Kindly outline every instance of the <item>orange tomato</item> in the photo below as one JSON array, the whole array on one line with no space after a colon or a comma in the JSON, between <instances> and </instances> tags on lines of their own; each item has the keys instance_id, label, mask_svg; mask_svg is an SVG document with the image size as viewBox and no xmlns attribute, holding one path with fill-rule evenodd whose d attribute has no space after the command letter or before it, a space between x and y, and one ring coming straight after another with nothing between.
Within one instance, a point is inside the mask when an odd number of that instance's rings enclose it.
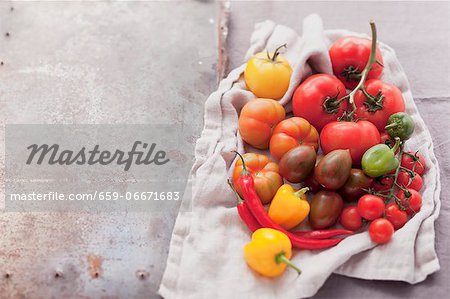
<instances>
[{"instance_id":1,"label":"orange tomato","mask_svg":"<svg viewBox=\"0 0 450 299\"><path fill-rule=\"evenodd\" d=\"M279 173L279 167L277 163L273 162L270 158L265 155L252 153L245 153L243 156L247 169L253 177L255 188L256 191L263 204L270 203L278 189L283 184L283 180ZM237 159L233 175L233 183L238 193L243 197L242 191L239 184L237 183L242 171L242 163L241 159Z\"/></svg>"},{"instance_id":2,"label":"orange tomato","mask_svg":"<svg viewBox=\"0 0 450 299\"><path fill-rule=\"evenodd\" d=\"M274 127L285 118L285 111L283 106L275 100L263 98L258 98L248 102L242 109L239 118L239 131L243 140L254 147L260 149L268 149L270 139Z\"/></svg>"},{"instance_id":3,"label":"orange tomato","mask_svg":"<svg viewBox=\"0 0 450 299\"><path fill-rule=\"evenodd\" d=\"M280 160L283 155L291 149L299 145L311 145L317 152L319 145L319 135L316 129L306 119L299 117L293 117L282 121L275 127L270 142L270 152L273 158Z\"/></svg>"}]
</instances>

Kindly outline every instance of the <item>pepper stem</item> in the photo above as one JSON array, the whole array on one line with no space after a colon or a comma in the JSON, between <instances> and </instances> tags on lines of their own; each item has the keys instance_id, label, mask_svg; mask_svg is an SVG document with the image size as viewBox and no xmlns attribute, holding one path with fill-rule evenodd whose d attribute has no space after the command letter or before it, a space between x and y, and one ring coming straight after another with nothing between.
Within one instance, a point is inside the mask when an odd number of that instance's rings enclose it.
<instances>
[{"instance_id":1,"label":"pepper stem","mask_svg":"<svg viewBox=\"0 0 450 299\"><path fill-rule=\"evenodd\" d=\"M306 193L306 192L310 190L310 188L306 187L304 188L303 188L295 192L294 194L296 197L300 197Z\"/></svg>"},{"instance_id":2,"label":"pepper stem","mask_svg":"<svg viewBox=\"0 0 450 299\"><path fill-rule=\"evenodd\" d=\"M243 167L242 172L242 174L246 175L249 174L249 170L248 172L243 156L238 152L236 151L232 151L235 153L239 156L242 162Z\"/></svg>"},{"instance_id":3,"label":"pepper stem","mask_svg":"<svg viewBox=\"0 0 450 299\"><path fill-rule=\"evenodd\" d=\"M285 264L296 271L298 274L299 275L301 274L301 270L295 265L286 257L284 252L280 252L275 258L276 263L278 264L283 263Z\"/></svg>"},{"instance_id":4,"label":"pepper stem","mask_svg":"<svg viewBox=\"0 0 450 299\"><path fill-rule=\"evenodd\" d=\"M395 140L396 142L393 147L392 150L394 153L396 152L400 145L400 139L399 137L395 137Z\"/></svg>"},{"instance_id":5,"label":"pepper stem","mask_svg":"<svg viewBox=\"0 0 450 299\"><path fill-rule=\"evenodd\" d=\"M227 179L227 182L230 187L235 195L237 200L238 204L245 202L244 201L237 192L235 188L231 182L230 179Z\"/></svg>"},{"instance_id":6,"label":"pepper stem","mask_svg":"<svg viewBox=\"0 0 450 299\"><path fill-rule=\"evenodd\" d=\"M394 122L388 125L386 125L384 129L386 130L392 128L394 128L398 126L398 123Z\"/></svg>"}]
</instances>

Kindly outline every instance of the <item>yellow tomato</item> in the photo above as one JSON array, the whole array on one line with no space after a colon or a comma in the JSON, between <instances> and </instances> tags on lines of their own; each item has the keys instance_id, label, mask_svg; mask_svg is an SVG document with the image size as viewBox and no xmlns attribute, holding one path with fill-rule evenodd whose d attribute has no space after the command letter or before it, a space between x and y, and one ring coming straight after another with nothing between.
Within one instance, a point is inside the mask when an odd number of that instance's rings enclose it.
<instances>
[{"instance_id":1,"label":"yellow tomato","mask_svg":"<svg viewBox=\"0 0 450 299\"><path fill-rule=\"evenodd\" d=\"M292 72L292 69L285 57L280 56L279 49L286 46L284 45L276 49L275 53L261 52L251 57L247 64L244 74L244 78L248 89L258 97L264 98L268 98L277 100L281 99L288 89Z\"/></svg>"}]
</instances>

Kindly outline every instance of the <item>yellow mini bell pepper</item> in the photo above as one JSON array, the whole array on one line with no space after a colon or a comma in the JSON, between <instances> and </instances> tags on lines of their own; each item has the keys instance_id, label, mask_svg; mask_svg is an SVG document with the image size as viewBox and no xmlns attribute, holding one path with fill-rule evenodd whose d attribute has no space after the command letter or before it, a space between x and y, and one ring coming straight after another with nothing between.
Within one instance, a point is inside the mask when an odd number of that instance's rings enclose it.
<instances>
[{"instance_id":1,"label":"yellow mini bell pepper","mask_svg":"<svg viewBox=\"0 0 450 299\"><path fill-rule=\"evenodd\" d=\"M244 257L249 267L261 275L269 277L275 277L281 275L285 270L288 265L300 274L301 270L291 263L290 259L292 255L292 245L290 239L283 233L277 230L269 228L260 228L253 233L251 242L245 245L244 250Z\"/></svg>"},{"instance_id":2,"label":"yellow mini bell pepper","mask_svg":"<svg viewBox=\"0 0 450 299\"><path fill-rule=\"evenodd\" d=\"M303 188L297 191L289 184L283 184L277 191L268 210L269 217L275 222L287 230L291 229L301 223L308 215L310 211L310 206L306 198L305 194L310 188Z\"/></svg>"}]
</instances>

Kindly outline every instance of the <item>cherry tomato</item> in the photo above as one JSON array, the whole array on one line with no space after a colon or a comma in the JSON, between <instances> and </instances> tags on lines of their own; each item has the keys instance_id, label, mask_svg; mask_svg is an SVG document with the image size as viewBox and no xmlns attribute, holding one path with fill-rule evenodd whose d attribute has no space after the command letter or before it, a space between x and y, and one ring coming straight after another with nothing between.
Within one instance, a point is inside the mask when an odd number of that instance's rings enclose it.
<instances>
[{"instance_id":1,"label":"cherry tomato","mask_svg":"<svg viewBox=\"0 0 450 299\"><path fill-rule=\"evenodd\" d=\"M256 148L261 149L268 149L270 139L274 127L285 118L285 111L283 106L276 101L271 99L265 99L261 98L259 99L254 99L250 101L242 108L238 122L240 135L244 141Z\"/></svg>"},{"instance_id":2,"label":"cherry tomato","mask_svg":"<svg viewBox=\"0 0 450 299\"><path fill-rule=\"evenodd\" d=\"M391 138L389 134L385 131L381 131L380 134L380 143L383 143L389 145L391 142ZM387 143L388 141L389 143L389 144Z\"/></svg>"},{"instance_id":3,"label":"cherry tomato","mask_svg":"<svg viewBox=\"0 0 450 299\"><path fill-rule=\"evenodd\" d=\"M355 104L357 107L356 114L358 118L367 120L373 123L379 131L383 131L387 123L390 116L395 113L405 111L405 104L400 90L395 86L379 80L375 79L366 81L364 85L367 93L373 97L367 97L360 89L355 95Z\"/></svg>"},{"instance_id":4,"label":"cherry tomato","mask_svg":"<svg viewBox=\"0 0 450 299\"><path fill-rule=\"evenodd\" d=\"M381 218L374 220L369 226L369 234L372 241L379 244L384 244L390 241L394 233L394 228L391 222L386 219L382 218Z\"/></svg>"},{"instance_id":5,"label":"cherry tomato","mask_svg":"<svg viewBox=\"0 0 450 299\"><path fill-rule=\"evenodd\" d=\"M341 187L338 191L343 198L347 201L355 201L357 200L366 193L365 189L367 190L371 186L373 179L365 175L361 169L356 169L351 169L349 177L343 187Z\"/></svg>"},{"instance_id":6,"label":"cherry tomato","mask_svg":"<svg viewBox=\"0 0 450 299\"><path fill-rule=\"evenodd\" d=\"M268 98L276 100L282 98L288 89L292 72L292 69L285 57L279 55L279 50L284 46L280 46L274 53L261 52L251 57L247 64L244 74L245 83L250 91L258 97L263 98Z\"/></svg>"},{"instance_id":7,"label":"cherry tomato","mask_svg":"<svg viewBox=\"0 0 450 299\"><path fill-rule=\"evenodd\" d=\"M419 153L409 152L403 154L401 162L401 166L413 171L414 171L419 174L422 174L426 168L425 160L423 155Z\"/></svg>"},{"instance_id":8,"label":"cherry tomato","mask_svg":"<svg viewBox=\"0 0 450 299\"><path fill-rule=\"evenodd\" d=\"M329 227L334 225L337 221L342 210L343 206L343 201L339 194L331 191L323 190L315 194L312 199L310 205L309 222L312 228L317 229L325 229Z\"/></svg>"},{"instance_id":9,"label":"cherry tomato","mask_svg":"<svg viewBox=\"0 0 450 299\"><path fill-rule=\"evenodd\" d=\"M408 216L406 212L399 209L397 204L393 203L386 205L385 213L386 219L391 222L395 230L399 229L399 228L403 227L408 220Z\"/></svg>"},{"instance_id":10,"label":"cherry tomato","mask_svg":"<svg viewBox=\"0 0 450 299\"><path fill-rule=\"evenodd\" d=\"M349 149L352 157L352 162L354 166L359 166L361 163L361 158L366 151L373 146L380 143L380 134L376 127L371 123L367 121L350 122L346 121L336 121L327 124L322 130L320 136L320 141L322 149L325 154L337 149Z\"/></svg>"},{"instance_id":11,"label":"cherry tomato","mask_svg":"<svg viewBox=\"0 0 450 299\"><path fill-rule=\"evenodd\" d=\"M419 192L423 185L423 181L420 175L416 173L414 173L414 177L412 179L410 176L406 171L400 171L400 172L397 178L397 184L398 184L406 188L414 189L415 190Z\"/></svg>"},{"instance_id":12,"label":"cherry tomato","mask_svg":"<svg viewBox=\"0 0 450 299\"><path fill-rule=\"evenodd\" d=\"M349 89L354 89L360 80L361 76L360 73L365 67L369 58L371 50L371 40L366 38L351 36L346 36L340 38L334 42L329 50L329 53L333 68L333 72L345 85ZM382 67L383 61L381 52L377 46L376 51L376 60L381 64L375 63L373 64L367 76L368 79L375 79L380 78L383 69Z\"/></svg>"},{"instance_id":13,"label":"cherry tomato","mask_svg":"<svg viewBox=\"0 0 450 299\"><path fill-rule=\"evenodd\" d=\"M367 220L373 220L382 216L383 212L384 212L385 206L383 199L381 197L369 194L366 194L359 199L358 204L358 212L361 216Z\"/></svg>"},{"instance_id":14,"label":"cherry tomato","mask_svg":"<svg viewBox=\"0 0 450 299\"><path fill-rule=\"evenodd\" d=\"M252 153L245 153L243 157L248 170L253 178L256 192L264 205L271 201L278 189L283 184L283 180L279 173L279 168L278 164L273 162L265 155ZM243 196L242 190L238 181L243 168L241 159L237 159L233 173L233 183L236 187L236 191L242 196Z\"/></svg>"},{"instance_id":15,"label":"cherry tomato","mask_svg":"<svg viewBox=\"0 0 450 299\"><path fill-rule=\"evenodd\" d=\"M405 208L407 213L410 215L414 214L420 211L422 203L422 198L420 194L420 193L413 189L407 189L407 191L400 190L396 195L398 199L400 199L401 203L404 207Z\"/></svg>"},{"instance_id":16,"label":"cherry tomato","mask_svg":"<svg viewBox=\"0 0 450 299\"><path fill-rule=\"evenodd\" d=\"M343 209L341 213L339 221L342 226L347 229L355 231L356 230L360 229L362 226L362 218L359 214L356 206L352 205L353 206L348 206Z\"/></svg>"},{"instance_id":17,"label":"cherry tomato","mask_svg":"<svg viewBox=\"0 0 450 299\"><path fill-rule=\"evenodd\" d=\"M334 76L327 74L317 74L310 77L298 86L295 92L292 100L293 112L295 116L303 117L307 120L320 132L323 127L328 123L332 121L336 121L338 117L342 116L347 106L347 101L339 102L337 101L346 95L346 89L342 82Z\"/></svg>"},{"instance_id":18,"label":"cherry tomato","mask_svg":"<svg viewBox=\"0 0 450 299\"><path fill-rule=\"evenodd\" d=\"M299 117L293 117L281 121L275 128L271 137L269 146L271 155L279 161L285 153L299 145L305 145L312 146L317 152L319 144L319 135L317 131L306 119Z\"/></svg>"},{"instance_id":19,"label":"cherry tomato","mask_svg":"<svg viewBox=\"0 0 450 299\"><path fill-rule=\"evenodd\" d=\"M300 145L292 149L285 154L283 156L280 161L279 166L280 171L279 172L284 178L290 182L295 183L299 183L304 181L310 174L314 169L316 161L316 152L313 147L304 145Z\"/></svg>"},{"instance_id":20,"label":"cherry tomato","mask_svg":"<svg viewBox=\"0 0 450 299\"><path fill-rule=\"evenodd\" d=\"M388 190L392 187L393 183L393 179L390 177L384 177L380 178L375 178L371 185L371 189L372 189L377 192L380 192Z\"/></svg>"},{"instance_id":21,"label":"cherry tomato","mask_svg":"<svg viewBox=\"0 0 450 299\"><path fill-rule=\"evenodd\" d=\"M321 184L325 188L331 190L336 190L342 187L346 182L350 174L352 161L350 156L349 150L334 150L324 156L314 169L314 176L315 180Z\"/></svg>"},{"instance_id":22,"label":"cherry tomato","mask_svg":"<svg viewBox=\"0 0 450 299\"><path fill-rule=\"evenodd\" d=\"M305 180L303 183L304 188L305 187L309 187L311 192L316 193L322 189L322 187L318 181L314 178L315 168L314 168L311 174ZM315 161L315 166L316 168L318 164L324 156L322 155L317 155L316 162Z\"/></svg>"}]
</instances>

